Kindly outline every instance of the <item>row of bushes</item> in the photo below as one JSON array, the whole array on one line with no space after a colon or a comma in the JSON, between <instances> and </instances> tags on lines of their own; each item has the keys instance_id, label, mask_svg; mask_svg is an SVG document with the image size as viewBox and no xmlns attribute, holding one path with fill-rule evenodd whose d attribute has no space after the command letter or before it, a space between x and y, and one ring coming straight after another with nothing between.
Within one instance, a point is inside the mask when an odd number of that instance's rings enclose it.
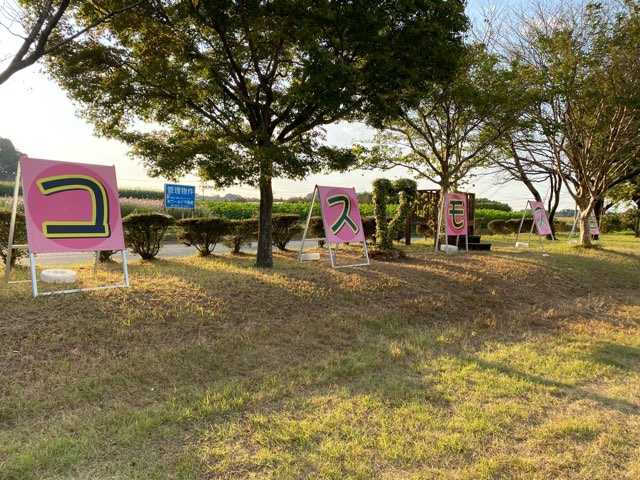
<instances>
[{"instance_id":1,"label":"row of bushes","mask_svg":"<svg viewBox=\"0 0 640 480\"><path fill-rule=\"evenodd\" d=\"M238 254L243 247L248 246L258 238L258 218L236 220L219 217L211 217L189 218L177 220L169 215L152 212L150 213L135 213L125 216L122 221L126 246L146 260L155 258L159 252L167 231L170 227L175 226L178 241L188 246L195 246L200 256L209 256L220 242L230 249L232 253ZM303 224L298 214L273 214L273 245L284 251L288 243L303 232ZM0 209L0 255L5 262L10 220L10 211ZM27 243L26 228L24 215L18 211L14 243ZM324 238L324 228L321 216L312 216L308 237ZM376 225L375 216L362 217L365 236L375 242ZM108 260L116 251L104 251L99 255L102 261ZM25 254L25 250L16 250L12 263Z\"/></svg>"},{"instance_id":2,"label":"row of bushes","mask_svg":"<svg viewBox=\"0 0 640 480\"><path fill-rule=\"evenodd\" d=\"M177 240L187 246L195 246L200 256L210 256L217 244L221 243L228 247L234 254L238 254L243 246L250 246L251 242L257 239L258 233L258 218L235 220L218 217L200 217L183 219L176 221L172 216L155 213L148 214L131 214L123 218L123 227L127 246L146 260L153 259L157 255L168 227L175 224L177 228ZM298 216L294 215L279 214L273 216L273 243L279 250L284 250L293 237L301 233L303 227Z\"/></svg>"},{"instance_id":3,"label":"row of bushes","mask_svg":"<svg viewBox=\"0 0 640 480\"><path fill-rule=\"evenodd\" d=\"M201 201L200 204L202 208L208 210L210 215L222 217L230 219L245 219L257 217L259 212L259 202L233 202L211 201ZM273 214L285 214L296 215L301 219L305 219L308 214L310 202L278 202L273 204ZM374 206L369 204L360 204L360 212L362 216L373 216L374 212ZM393 216L397 208L397 205L387 205L387 212L389 216ZM320 216L320 205L315 201L312 215L316 216Z\"/></svg>"},{"instance_id":4,"label":"row of bushes","mask_svg":"<svg viewBox=\"0 0 640 480\"><path fill-rule=\"evenodd\" d=\"M608 233L629 230L635 231L639 215L640 217L640 209L632 208L620 213L611 212L603 215L600 227L600 230L604 233Z\"/></svg>"},{"instance_id":5,"label":"row of bushes","mask_svg":"<svg viewBox=\"0 0 640 480\"><path fill-rule=\"evenodd\" d=\"M209 256L214 250L217 244L221 243L230 249L233 254L238 254L243 246L250 246L252 241L256 241L258 234L258 218L232 220L219 217L191 218L175 221L171 216L162 214L131 214L123 219L123 225L127 246L144 259L152 259L157 255L168 227L175 224L178 230L177 237L178 241L188 246L195 246L200 256ZM275 214L273 218L273 230L272 237L273 245L284 251L291 240L303 232L303 224L296 214ZM324 238L324 228L321 216L314 216L310 219L308 238ZM375 242L376 225L375 216L362 217L365 236ZM107 252L102 256L107 258L111 255Z\"/></svg>"},{"instance_id":6,"label":"row of bushes","mask_svg":"<svg viewBox=\"0 0 640 480\"><path fill-rule=\"evenodd\" d=\"M487 229L490 222L497 220L507 221L518 217L518 221L522 218L522 212L509 212L501 210L489 209L476 209L475 213L476 221L480 224L477 226L481 229Z\"/></svg>"},{"instance_id":7,"label":"row of bushes","mask_svg":"<svg viewBox=\"0 0 640 480\"><path fill-rule=\"evenodd\" d=\"M256 218L259 212L259 202L198 201L194 214L198 217L221 217L234 220ZM163 196L155 197L151 196L143 198L130 195L131 191L125 191L127 195L120 191L120 210L123 218L132 213L161 213L163 208L162 202ZM310 202L275 202L273 206L273 213L297 215L301 219L307 218ZM360 211L362 216L373 216L374 206L369 204L360 204ZM192 215L189 211L182 209L171 209L167 212L177 220L187 214ZM0 191L0 208L10 208L12 191L3 198ZM393 216L398 206L394 204L387 207L388 216ZM313 215L320 215L320 204L315 201ZM18 209L23 210L22 203ZM139 192L148 192L142 190Z\"/></svg>"},{"instance_id":8,"label":"row of bushes","mask_svg":"<svg viewBox=\"0 0 640 480\"><path fill-rule=\"evenodd\" d=\"M522 221L521 232L527 232L531 231L533 224L533 218L525 218L523 222L521 218L520 219L496 220L489 222L488 229L491 234L514 234L518 233ZM567 232L571 230L571 226L564 222L560 221L554 220L554 228L556 232Z\"/></svg>"}]
</instances>

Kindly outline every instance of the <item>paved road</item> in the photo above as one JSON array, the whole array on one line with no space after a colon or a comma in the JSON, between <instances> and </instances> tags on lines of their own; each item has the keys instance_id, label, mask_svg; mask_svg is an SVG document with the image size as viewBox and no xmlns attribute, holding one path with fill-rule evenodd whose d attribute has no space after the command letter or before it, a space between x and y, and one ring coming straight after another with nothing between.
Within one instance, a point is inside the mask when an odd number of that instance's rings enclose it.
<instances>
[{"instance_id":1,"label":"paved road","mask_svg":"<svg viewBox=\"0 0 640 480\"><path fill-rule=\"evenodd\" d=\"M37 266L54 266L78 264L92 262L95 258L94 253L54 253L50 254L37 254ZM170 243L162 246L158 255L159 258L174 258L191 256L195 256L196 252L195 247L189 247L176 243ZM287 246L288 250L298 251L302 242L298 240L289 242ZM228 248L222 245L217 245L213 253L225 253L230 252ZM257 242L253 242L251 247L244 247L243 251L255 251L257 248ZM141 258L127 250L127 257L129 260ZM304 248L317 246L317 241L307 241ZM27 265L29 260L22 258L21 263ZM113 258L117 261L121 259L120 255L116 254ZM415 237L414 240L420 239Z\"/></svg>"},{"instance_id":2,"label":"paved road","mask_svg":"<svg viewBox=\"0 0 640 480\"><path fill-rule=\"evenodd\" d=\"M92 262L95 258L94 253L54 253L50 254L37 254L37 266L54 266L78 264ZM181 244L173 243L162 245L158 257L161 258L175 258L180 257L195 256L196 252L195 247L188 247ZM230 252L228 248L222 245L217 245L213 253L225 253ZM295 250L299 249L301 241L291 241L287 247L291 250ZM141 258L127 250L127 256L128 260ZM251 247L243 247L244 251L257 250L257 243L254 242ZM316 241L311 242L305 242L305 246L316 246ZM116 254L112 257L117 261L121 260L120 254ZM20 260L22 264L28 264L28 258Z\"/></svg>"}]
</instances>

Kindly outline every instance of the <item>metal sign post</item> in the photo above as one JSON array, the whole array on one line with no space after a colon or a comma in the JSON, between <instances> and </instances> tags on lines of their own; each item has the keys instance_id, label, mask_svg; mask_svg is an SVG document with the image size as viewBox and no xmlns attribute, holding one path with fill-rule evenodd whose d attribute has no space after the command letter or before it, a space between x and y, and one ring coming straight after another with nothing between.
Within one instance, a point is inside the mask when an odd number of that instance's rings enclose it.
<instances>
[{"instance_id":1,"label":"metal sign post","mask_svg":"<svg viewBox=\"0 0 640 480\"><path fill-rule=\"evenodd\" d=\"M325 241L330 262L332 268L339 268L365 266L370 266L370 261L357 202L354 188L349 189L338 187L320 187L316 185L313 194L304 230L298 257L299 264L311 260L305 258L304 249L305 241L310 240ZM336 260L339 243L362 243L365 263L342 265L336 265ZM320 200L322 218L325 231L325 238L307 239L308 230L316 198ZM334 213L333 209L341 209L338 214Z\"/></svg>"},{"instance_id":2,"label":"metal sign post","mask_svg":"<svg viewBox=\"0 0 640 480\"><path fill-rule=\"evenodd\" d=\"M6 283L24 283L10 281L12 250L19 248L28 248L33 296L48 295L129 287L129 276L121 220L114 167L35 159L22 157L18 165L15 184L9 235L7 261L4 278ZM124 280L124 284L43 292L38 290L36 270L36 254L62 252L95 252L94 277L97 273L100 249L121 251ZM14 245L19 187L22 182L28 245ZM60 192L71 196L56 196Z\"/></svg>"},{"instance_id":3,"label":"metal sign post","mask_svg":"<svg viewBox=\"0 0 640 480\"><path fill-rule=\"evenodd\" d=\"M544 244L542 235L551 235L552 241L555 245L555 237L553 234L548 217L541 202L528 200L525 207L516 237L515 244L516 247L529 247L530 243L530 239L534 228L536 229L542 249L544 250ZM533 218L531 228L528 235L527 242L518 242L519 239L527 212L530 208Z\"/></svg>"},{"instance_id":4,"label":"metal sign post","mask_svg":"<svg viewBox=\"0 0 640 480\"><path fill-rule=\"evenodd\" d=\"M441 245L440 233L444 231L445 245L444 251L447 255L451 251L459 251L459 244L460 236L465 236L465 249L468 253L468 239L469 233L466 198L465 194L445 194L441 196L438 218L438 222L434 250L436 253ZM455 250L448 248L454 246L449 244L448 236L456 236L456 241ZM448 206L451 211L446 211Z\"/></svg>"},{"instance_id":5,"label":"metal sign post","mask_svg":"<svg viewBox=\"0 0 640 480\"><path fill-rule=\"evenodd\" d=\"M14 240L19 192L21 173L21 168L20 161L18 161L16 172L16 176L13 195L11 212L10 223L9 236L7 244L7 250L6 263L4 275L4 279L5 283L19 283L17 282L10 282L10 274L13 254L13 250L19 248L28 248L28 245L14 245ZM26 281L20 281L21 284Z\"/></svg>"}]
</instances>

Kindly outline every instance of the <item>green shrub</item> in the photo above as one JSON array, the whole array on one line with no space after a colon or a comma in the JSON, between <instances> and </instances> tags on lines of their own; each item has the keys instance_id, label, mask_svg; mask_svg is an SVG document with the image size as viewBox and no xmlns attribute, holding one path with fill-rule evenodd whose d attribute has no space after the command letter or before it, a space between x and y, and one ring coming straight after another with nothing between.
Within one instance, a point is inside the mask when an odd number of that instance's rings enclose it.
<instances>
[{"instance_id":1,"label":"green shrub","mask_svg":"<svg viewBox=\"0 0 640 480\"><path fill-rule=\"evenodd\" d=\"M256 202L232 202L210 201L203 201L201 205L209 211L210 215L222 217L235 220L245 219L249 219L257 216L259 211L259 204Z\"/></svg>"},{"instance_id":2,"label":"green shrub","mask_svg":"<svg viewBox=\"0 0 640 480\"><path fill-rule=\"evenodd\" d=\"M525 218L524 221L520 218L518 219L510 219L505 222L506 226L510 233L517 234L519 230L519 228L521 232L530 232L533 225L533 218ZM522 221L522 227L520 227Z\"/></svg>"},{"instance_id":3,"label":"green shrub","mask_svg":"<svg viewBox=\"0 0 640 480\"><path fill-rule=\"evenodd\" d=\"M311 238L315 238L324 239L326 234L325 234L323 221L321 216L312 216L309 221L309 228L307 233L307 237ZM325 243L325 240L318 240L318 246L322 247Z\"/></svg>"},{"instance_id":4,"label":"green shrub","mask_svg":"<svg viewBox=\"0 0 640 480\"><path fill-rule=\"evenodd\" d=\"M231 250L232 254L238 254L243 246L250 246L253 240L257 239L258 229L258 219L245 219L241 220L229 220L229 233L223 238L222 243Z\"/></svg>"},{"instance_id":5,"label":"green shrub","mask_svg":"<svg viewBox=\"0 0 640 480\"><path fill-rule=\"evenodd\" d=\"M0 181L0 196L14 197L13 196L13 195L15 183L14 181ZM22 196L22 185L20 185L19 188L19 195Z\"/></svg>"},{"instance_id":6,"label":"green shrub","mask_svg":"<svg viewBox=\"0 0 640 480\"><path fill-rule=\"evenodd\" d=\"M131 214L124 217L122 221L126 244L131 248L133 252L140 255L144 261L154 259L160 248L163 237L168 227L175 222L174 218L168 215L156 213L143 213L139 214Z\"/></svg>"},{"instance_id":7,"label":"green shrub","mask_svg":"<svg viewBox=\"0 0 640 480\"><path fill-rule=\"evenodd\" d=\"M295 214L277 214L273 216L272 222L273 228L273 243L279 250L286 251L286 246L291 240L295 236L301 233L303 229L303 226L300 221L300 217Z\"/></svg>"},{"instance_id":8,"label":"green shrub","mask_svg":"<svg viewBox=\"0 0 640 480\"><path fill-rule=\"evenodd\" d=\"M207 211L211 216L219 216L230 219L247 219L257 217L259 210L259 202L233 202L211 201L203 201L199 203L203 209ZM298 216L300 220L306 220L309 210L310 202L276 202L273 206L273 214L294 214ZM361 216L369 216L374 214L374 206L369 204L360 204L360 210ZM399 205L387 205L387 216L393 216ZM320 216L320 205L317 200L314 204L313 215Z\"/></svg>"},{"instance_id":9,"label":"green shrub","mask_svg":"<svg viewBox=\"0 0 640 480\"><path fill-rule=\"evenodd\" d=\"M488 229L491 234L503 235L510 233L509 229L508 229L506 224L506 220L493 220L488 223Z\"/></svg>"},{"instance_id":10,"label":"green shrub","mask_svg":"<svg viewBox=\"0 0 640 480\"><path fill-rule=\"evenodd\" d=\"M600 229L602 233L607 233L618 232L624 230L622 215L619 213L606 213L602 216L600 224Z\"/></svg>"},{"instance_id":11,"label":"green shrub","mask_svg":"<svg viewBox=\"0 0 640 480\"><path fill-rule=\"evenodd\" d=\"M376 223L375 216L362 217L363 228L365 235L365 239L368 239L375 243L376 231Z\"/></svg>"},{"instance_id":12,"label":"green shrub","mask_svg":"<svg viewBox=\"0 0 640 480\"><path fill-rule=\"evenodd\" d=\"M308 236L315 238L324 238L325 236L324 226L323 222L322 217L318 215L319 216L311 216L309 223Z\"/></svg>"},{"instance_id":13,"label":"green shrub","mask_svg":"<svg viewBox=\"0 0 640 480\"><path fill-rule=\"evenodd\" d=\"M8 241L11 219L11 210L0 210L0 256L6 265ZM15 244L27 244L27 237L25 217L23 213L17 211L16 218L16 223L13 242ZM13 249L12 254L11 266L15 265L16 259L26 256L28 252L27 249L19 248L21 249Z\"/></svg>"},{"instance_id":14,"label":"green shrub","mask_svg":"<svg viewBox=\"0 0 640 480\"><path fill-rule=\"evenodd\" d=\"M111 258L114 254L118 252L117 250L101 250L99 253L99 262L104 263L111 262L113 258Z\"/></svg>"},{"instance_id":15,"label":"green shrub","mask_svg":"<svg viewBox=\"0 0 640 480\"><path fill-rule=\"evenodd\" d=\"M426 239L432 238L435 233L433 229L432 225L428 224L427 225L417 224L416 227L416 232L417 234L422 236Z\"/></svg>"},{"instance_id":16,"label":"green shrub","mask_svg":"<svg viewBox=\"0 0 640 480\"><path fill-rule=\"evenodd\" d=\"M476 220L482 220L481 225L480 223L479 228L483 229L488 228L489 223L494 220L503 220L505 221L516 218L521 219L522 217L522 212L509 212L498 210L476 209L475 214Z\"/></svg>"},{"instance_id":17,"label":"green shrub","mask_svg":"<svg viewBox=\"0 0 640 480\"><path fill-rule=\"evenodd\" d=\"M211 255L217 244L221 241L224 236L230 232L231 225L229 220L221 217L211 217L207 218L188 218L177 221L178 232L177 237L178 241L188 246L194 245L200 256L205 257Z\"/></svg>"},{"instance_id":18,"label":"green shrub","mask_svg":"<svg viewBox=\"0 0 640 480\"><path fill-rule=\"evenodd\" d=\"M566 222L554 219L553 224L555 233L568 232L570 232L573 225Z\"/></svg>"},{"instance_id":19,"label":"green shrub","mask_svg":"<svg viewBox=\"0 0 640 480\"><path fill-rule=\"evenodd\" d=\"M512 208L508 204L483 198L480 198L475 201L476 210L482 209L485 210L496 210L508 212L512 212Z\"/></svg>"},{"instance_id":20,"label":"green shrub","mask_svg":"<svg viewBox=\"0 0 640 480\"><path fill-rule=\"evenodd\" d=\"M637 223L640 217L640 208L630 208L625 211L621 214L621 218L622 226L624 230L628 230L635 231Z\"/></svg>"}]
</instances>

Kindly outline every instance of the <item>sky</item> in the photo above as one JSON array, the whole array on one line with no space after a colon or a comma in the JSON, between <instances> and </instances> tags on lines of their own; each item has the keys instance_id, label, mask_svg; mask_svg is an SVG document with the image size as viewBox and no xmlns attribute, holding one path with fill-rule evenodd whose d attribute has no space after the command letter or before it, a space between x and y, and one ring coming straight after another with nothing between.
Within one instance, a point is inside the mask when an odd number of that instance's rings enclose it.
<instances>
[{"instance_id":1,"label":"sky","mask_svg":"<svg viewBox=\"0 0 640 480\"><path fill-rule=\"evenodd\" d=\"M52 159L97 164L115 165L119 186L161 190L166 179L148 177L139 161L128 156L128 146L120 142L94 136L93 127L77 115L77 108L56 83L48 78L40 66L36 65L17 73L0 87L0 136L11 140L16 148L34 158ZM386 172L354 170L346 173L332 173L310 176L300 182L276 178L273 183L274 197L279 198L304 196L312 192L315 185L353 186L358 191L371 191L371 182L378 177L395 178L410 177L404 169L394 169ZM474 179L465 190L476 194L477 198L483 197L508 203L516 210L523 209L530 196L525 187L517 182L506 184L492 174ZM349 147L354 143L364 143L371 139L373 131L362 125L342 122L326 127L326 142L331 145ZM233 193L248 197L259 197L257 190L247 186L242 186L221 190L208 186L205 190L206 195ZM16 50L16 40L4 29L0 28L0 60ZM197 186L198 195L203 192L202 184L196 176L181 178L180 183ZM573 208L573 202L567 194L562 199L560 208ZM426 180L418 180L418 188L423 189L435 187ZM471 1L471 17L479 10L479 0Z\"/></svg>"}]
</instances>

